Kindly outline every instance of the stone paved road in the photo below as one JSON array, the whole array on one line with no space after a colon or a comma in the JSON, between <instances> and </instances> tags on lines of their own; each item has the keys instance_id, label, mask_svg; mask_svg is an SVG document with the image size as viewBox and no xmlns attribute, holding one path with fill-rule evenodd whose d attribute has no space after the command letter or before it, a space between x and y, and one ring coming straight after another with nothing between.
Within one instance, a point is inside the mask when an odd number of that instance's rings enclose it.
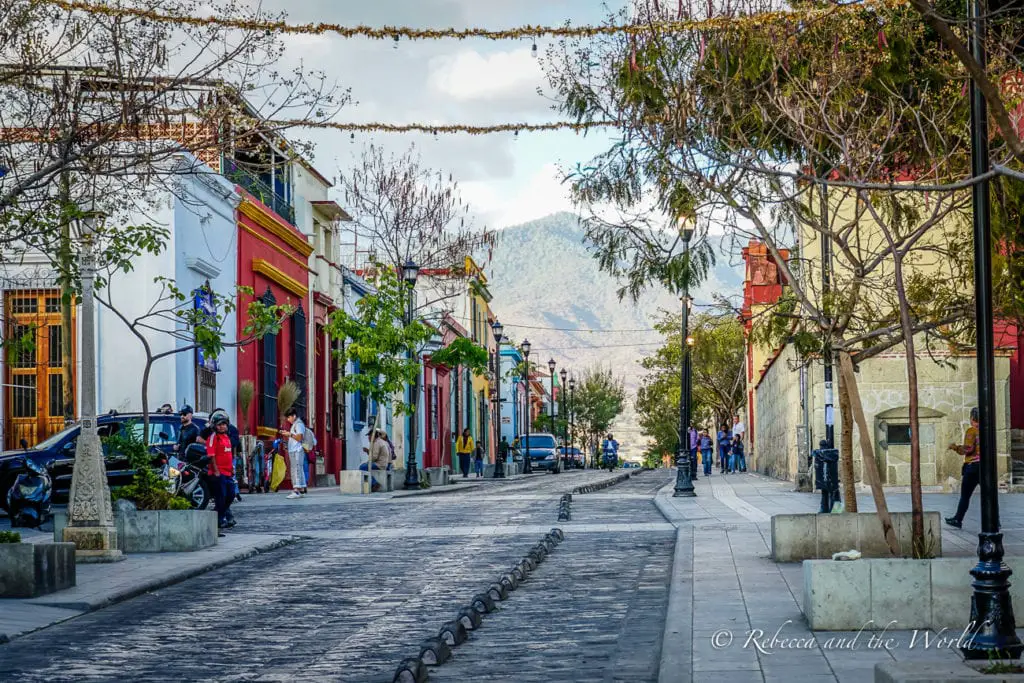
<instances>
[{"instance_id":1,"label":"stone paved road","mask_svg":"<svg viewBox=\"0 0 1024 683\"><path fill-rule=\"evenodd\" d=\"M495 485L487 491L427 496L380 502L311 497L294 506L248 500L238 507L237 518L246 531L284 531L311 536L293 546L241 562L148 595L58 625L0 647L0 681L164 680L269 681L390 681L398 660L418 652L416 645L454 615L460 607L539 540L536 525L556 526L558 495L572 486L607 475L586 471ZM567 540L457 653L454 660L431 674L435 680L579 680L583 671L590 680L655 680L675 535L665 530L610 534L565 524ZM594 495L577 497L612 507L614 521L636 524L665 522L653 505L619 508L620 500ZM500 672L491 668L493 654L518 637L527 647L506 651ZM372 531L384 525L394 536L351 539L352 530ZM452 531L449 536L425 535L441 527ZM643 473L640 478L664 479L664 473Z\"/></svg>"}]
</instances>

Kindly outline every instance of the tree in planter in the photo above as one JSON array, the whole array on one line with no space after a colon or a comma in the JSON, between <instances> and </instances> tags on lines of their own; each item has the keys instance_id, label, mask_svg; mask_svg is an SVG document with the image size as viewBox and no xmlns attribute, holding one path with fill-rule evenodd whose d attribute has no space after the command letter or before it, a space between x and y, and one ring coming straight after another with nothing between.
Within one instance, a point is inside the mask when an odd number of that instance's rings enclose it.
<instances>
[{"instance_id":1,"label":"tree in planter","mask_svg":"<svg viewBox=\"0 0 1024 683\"><path fill-rule=\"evenodd\" d=\"M103 445L106 452L116 453L125 457L134 471L132 484L111 491L112 500L124 499L133 502L138 510L186 510L193 509L191 503L183 497L172 495L167 489L166 483L156 471L153 461L153 454L142 435L130 423L125 425L115 434L103 439Z\"/></svg>"},{"instance_id":2,"label":"tree in planter","mask_svg":"<svg viewBox=\"0 0 1024 683\"><path fill-rule=\"evenodd\" d=\"M114 299L110 285L97 292L97 301L116 316L143 347L145 358L141 384L141 402L145 440L149 434L149 380L153 365L160 360L182 353L201 351L206 358L216 359L225 349L243 347L270 333L276 333L294 309L291 305L267 305L257 299L250 302L246 310L246 323L235 340L225 339L224 324L236 313L236 300L239 295L253 296L251 288L238 287L232 295L224 295L203 288L202 294L209 298L214 312L213 316L195 305L194 294L181 291L171 279L159 277L154 280L161 288L160 294L149 308L139 316L131 317L120 309ZM154 338L168 338L173 346L163 351L154 350Z\"/></svg>"}]
</instances>

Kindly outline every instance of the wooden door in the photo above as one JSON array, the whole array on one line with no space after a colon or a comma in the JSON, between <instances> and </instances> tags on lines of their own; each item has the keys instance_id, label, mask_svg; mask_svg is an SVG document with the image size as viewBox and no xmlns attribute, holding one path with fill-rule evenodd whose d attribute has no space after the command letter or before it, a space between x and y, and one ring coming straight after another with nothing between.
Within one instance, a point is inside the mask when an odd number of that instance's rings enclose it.
<instances>
[{"instance_id":1,"label":"wooden door","mask_svg":"<svg viewBox=\"0 0 1024 683\"><path fill-rule=\"evenodd\" d=\"M5 337L10 349L5 358L5 448L19 448L22 438L31 446L64 428L64 419L62 406L63 386L62 330L60 315L60 292L56 290L9 291L5 293ZM75 346L73 337L71 365L75 367Z\"/></svg>"}]
</instances>

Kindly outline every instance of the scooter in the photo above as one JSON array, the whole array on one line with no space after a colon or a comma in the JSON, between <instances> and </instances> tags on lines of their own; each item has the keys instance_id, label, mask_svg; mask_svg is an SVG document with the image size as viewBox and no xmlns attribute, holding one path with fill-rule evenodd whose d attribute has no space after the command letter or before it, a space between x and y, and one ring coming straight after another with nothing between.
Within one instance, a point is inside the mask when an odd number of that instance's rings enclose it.
<instances>
[{"instance_id":1,"label":"scooter","mask_svg":"<svg viewBox=\"0 0 1024 683\"><path fill-rule=\"evenodd\" d=\"M184 455L184 461L172 456L169 461L169 466L178 471L176 493L184 497L197 509L206 509L213 498L206 479L206 469L209 464L209 458L203 445L199 444L192 444L186 448Z\"/></svg>"},{"instance_id":2,"label":"scooter","mask_svg":"<svg viewBox=\"0 0 1024 683\"><path fill-rule=\"evenodd\" d=\"M49 474L44 466L27 457L23 461L23 468L16 478L14 484L7 494L7 503L12 527L39 528L50 516L52 482Z\"/></svg>"},{"instance_id":3,"label":"scooter","mask_svg":"<svg viewBox=\"0 0 1024 683\"><path fill-rule=\"evenodd\" d=\"M606 451L603 455L603 467L606 467L610 472L614 470L618 463L617 454L613 451Z\"/></svg>"}]
</instances>

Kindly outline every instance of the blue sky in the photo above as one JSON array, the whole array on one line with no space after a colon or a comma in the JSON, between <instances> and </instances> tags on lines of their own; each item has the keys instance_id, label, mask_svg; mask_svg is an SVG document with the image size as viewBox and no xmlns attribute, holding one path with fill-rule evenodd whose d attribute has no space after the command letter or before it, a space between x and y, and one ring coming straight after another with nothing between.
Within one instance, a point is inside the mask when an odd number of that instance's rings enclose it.
<instances>
[{"instance_id":1,"label":"blue sky","mask_svg":"<svg viewBox=\"0 0 1024 683\"><path fill-rule=\"evenodd\" d=\"M372 121L482 124L557 120L551 101L535 93L538 87L547 88L540 61L531 57L532 40L515 41L455 40L394 43L322 36L290 36L286 38L287 60L302 60L305 66L326 69L341 87L350 87L357 103L341 111L336 120L364 122ZM320 131L299 136L316 141L315 166L329 178L351 167L364 145L372 142L399 153L415 143L428 166L453 174L479 220L496 229L570 208L566 188L558 183L564 169L586 160L609 146L609 133L593 130L585 137L572 132L521 133L516 139L511 133L482 136L391 134L357 134L354 144L344 132ZM328 21L346 24L503 28L528 24L599 24L610 9L593 0L376 0L367 3L350 0L262 0L265 9L289 11L290 21ZM536 42L542 54L551 41L541 39Z\"/></svg>"}]
</instances>

